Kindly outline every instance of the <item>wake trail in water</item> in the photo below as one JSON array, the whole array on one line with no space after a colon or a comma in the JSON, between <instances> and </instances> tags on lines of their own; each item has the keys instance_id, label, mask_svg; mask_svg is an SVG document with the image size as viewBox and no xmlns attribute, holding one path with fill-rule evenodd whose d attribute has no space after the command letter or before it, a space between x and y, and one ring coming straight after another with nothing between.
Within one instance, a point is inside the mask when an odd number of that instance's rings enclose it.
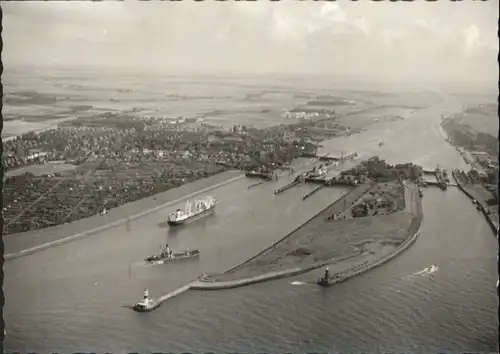
<instances>
[{"instance_id":1,"label":"wake trail in water","mask_svg":"<svg viewBox=\"0 0 500 354\"><path fill-rule=\"evenodd\" d=\"M431 276L439 270L439 267L433 264L425 268L406 277L407 278L420 277Z\"/></svg>"}]
</instances>

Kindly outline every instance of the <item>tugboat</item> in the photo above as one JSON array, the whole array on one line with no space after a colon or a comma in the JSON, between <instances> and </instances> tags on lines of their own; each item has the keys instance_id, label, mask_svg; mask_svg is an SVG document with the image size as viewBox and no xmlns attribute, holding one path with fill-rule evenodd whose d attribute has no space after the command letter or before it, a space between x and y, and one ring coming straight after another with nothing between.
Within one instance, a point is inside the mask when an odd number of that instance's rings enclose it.
<instances>
[{"instance_id":1,"label":"tugboat","mask_svg":"<svg viewBox=\"0 0 500 354\"><path fill-rule=\"evenodd\" d=\"M324 276L318 279L318 282L317 280L318 285L326 287L340 282L342 281L342 278L337 275L335 275L331 276L327 267L325 270Z\"/></svg>"},{"instance_id":2,"label":"tugboat","mask_svg":"<svg viewBox=\"0 0 500 354\"><path fill-rule=\"evenodd\" d=\"M157 254L144 259L148 262L161 262L163 263L176 260L195 258L200 256L200 252L198 249L188 250L180 252L174 253L172 252L167 243L165 247Z\"/></svg>"},{"instance_id":3,"label":"tugboat","mask_svg":"<svg viewBox=\"0 0 500 354\"><path fill-rule=\"evenodd\" d=\"M194 203L194 207L193 209L191 201L187 201L185 209L177 209L176 212L172 213L168 216L167 223L171 226L175 226L183 224L188 221L196 220L207 215L212 212L216 205L216 199L210 196L203 199L197 200Z\"/></svg>"},{"instance_id":4,"label":"tugboat","mask_svg":"<svg viewBox=\"0 0 500 354\"><path fill-rule=\"evenodd\" d=\"M160 304L161 303L156 300L154 300L149 298L149 294L147 289L145 289L144 292L144 298L133 306L133 310L137 312L149 312L153 310L159 306Z\"/></svg>"}]
</instances>

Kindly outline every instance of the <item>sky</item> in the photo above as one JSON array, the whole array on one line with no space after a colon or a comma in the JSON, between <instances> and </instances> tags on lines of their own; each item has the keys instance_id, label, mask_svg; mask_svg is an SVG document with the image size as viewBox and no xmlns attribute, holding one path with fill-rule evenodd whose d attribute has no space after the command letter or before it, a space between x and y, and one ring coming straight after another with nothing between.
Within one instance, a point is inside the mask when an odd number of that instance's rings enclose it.
<instances>
[{"instance_id":1,"label":"sky","mask_svg":"<svg viewBox=\"0 0 500 354\"><path fill-rule=\"evenodd\" d=\"M6 68L20 66L64 66L112 68L133 67L144 71L181 72L274 73L361 75L389 78L498 81L498 39L497 35L499 0L458 2L444 1L428 2L417 0L412 3L405 2L339 1L335 2L284 0L277 2L261 0L255 2L221 1L144 2L126 0L122 2L58 1L3 2L3 63Z\"/></svg>"}]
</instances>

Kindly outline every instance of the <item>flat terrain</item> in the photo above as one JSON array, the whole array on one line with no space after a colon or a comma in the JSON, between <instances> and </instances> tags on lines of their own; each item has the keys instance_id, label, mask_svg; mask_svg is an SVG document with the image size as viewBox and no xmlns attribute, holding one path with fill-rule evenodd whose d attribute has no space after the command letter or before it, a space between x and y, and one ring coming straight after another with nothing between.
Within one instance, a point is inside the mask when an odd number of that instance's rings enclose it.
<instances>
[{"instance_id":1,"label":"flat terrain","mask_svg":"<svg viewBox=\"0 0 500 354\"><path fill-rule=\"evenodd\" d=\"M75 116L87 117L106 112L120 112L138 116L201 118L210 123L226 127L236 124L252 125L258 128L297 121L296 117L287 116L286 112L299 108L306 109L323 109L334 110L337 115L345 115L347 122L354 128L389 119L404 119L421 109L437 103L439 99L431 93L417 92L408 86L395 91L393 86L386 93L379 85L359 84L322 78L299 78L290 80L268 77L245 77L237 78L160 75L130 75L126 73L92 72L79 73L48 70L35 73L6 71L3 76L5 94L4 101L4 125L3 136L19 134L25 131L45 128L48 121Z\"/></svg>"},{"instance_id":2,"label":"flat terrain","mask_svg":"<svg viewBox=\"0 0 500 354\"><path fill-rule=\"evenodd\" d=\"M467 107L464 112L453 115L461 118L461 123L469 125L476 131L479 132L488 133L496 136L499 128L498 115L498 106L497 97L485 95L467 95L469 96L462 95L460 97Z\"/></svg>"}]
</instances>

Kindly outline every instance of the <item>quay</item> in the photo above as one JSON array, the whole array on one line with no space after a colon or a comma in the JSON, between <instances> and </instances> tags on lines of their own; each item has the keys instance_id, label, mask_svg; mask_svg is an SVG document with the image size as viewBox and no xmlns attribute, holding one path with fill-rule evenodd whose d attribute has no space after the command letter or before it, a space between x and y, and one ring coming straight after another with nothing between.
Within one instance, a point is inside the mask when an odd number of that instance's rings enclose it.
<instances>
[{"instance_id":1,"label":"quay","mask_svg":"<svg viewBox=\"0 0 500 354\"><path fill-rule=\"evenodd\" d=\"M323 184L319 186L310 192L303 196L303 200L305 200L320 190L326 186Z\"/></svg>"},{"instance_id":2,"label":"quay","mask_svg":"<svg viewBox=\"0 0 500 354\"><path fill-rule=\"evenodd\" d=\"M498 240L499 232L499 226L498 221L494 220L489 210L485 200L478 197L474 197L473 193L468 190L466 182L462 180L459 170L453 170L452 175L459 189L467 196L473 201L476 201L477 209L482 212L488 224L497 238Z\"/></svg>"},{"instance_id":3,"label":"quay","mask_svg":"<svg viewBox=\"0 0 500 354\"><path fill-rule=\"evenodd\" d=\"M272 173L266 172L262 172L250 171L245 174L246 177L251 178L259 178L267 180L271 180L272 178Z\"/></svg>"},{"instance_id":4,"label":"quay","mask_svg":"<svg viewBox=\"0 0 500 354\"><path fill-rule=\"evenodd\" d=\"M263 180L261 181L260 181L247 187L247 189L250 189L258 186L265 183L269 182L271 180Z\"/></svg>"},{"instance_id":5,"label":"quay","mask_svg":"<svg viewBox=\"0 0 500 354\"><path fill-rule=\"evenodd\" d=\"M316 157L321 161L340 161L338 162L353 160L358 157L360 156L357 152L353 152L346 155L336 156L332 156L328 153L324 155L317 155Z\"/></svg>"},{"instance_id":6,"label":"quay","mask_svg":"<svg viewBox=\"0 0 500 354\"><path fill-rule=\"evenodd\" d=\"M301 175L299 175L294 181L275 190L274 193L276 195L280 194L287 190L304 182L304 177Z\"/></svg>"}]
</instances>

